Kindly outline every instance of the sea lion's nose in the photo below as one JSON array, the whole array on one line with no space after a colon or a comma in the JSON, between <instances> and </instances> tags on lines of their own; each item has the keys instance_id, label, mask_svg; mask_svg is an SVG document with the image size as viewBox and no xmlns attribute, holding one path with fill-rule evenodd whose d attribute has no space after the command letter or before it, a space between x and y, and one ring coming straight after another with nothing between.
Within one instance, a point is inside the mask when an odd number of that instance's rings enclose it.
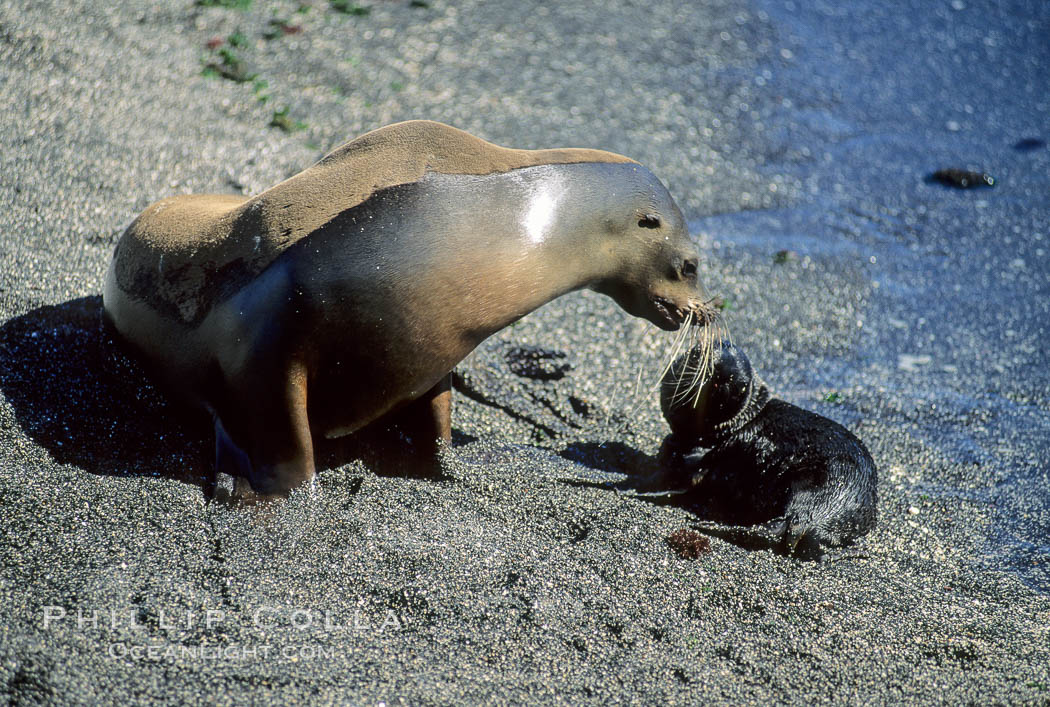
<instances>
[{"instance_id":1,"label":"sea lion's nose","mask_svg":"<svg viewBox=\"0 0 1050 707\"><path fill-rule=\"evenodd\" d=\"M724 305L724 300L721 296L717 296L709 300L701 299L699 304L694 310L694 321L696 326L706 326L714 323L718 316L720 311Z\"/></svg>"}]
</instances>

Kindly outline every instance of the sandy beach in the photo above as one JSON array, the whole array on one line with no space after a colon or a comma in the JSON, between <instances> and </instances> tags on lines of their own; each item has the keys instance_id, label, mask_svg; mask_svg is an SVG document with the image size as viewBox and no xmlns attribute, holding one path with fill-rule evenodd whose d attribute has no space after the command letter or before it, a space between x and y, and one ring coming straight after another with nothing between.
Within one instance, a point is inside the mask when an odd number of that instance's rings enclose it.
<instances>
[{"instance_id":1,"label":"sandy beach","mask_svg":"<svg viewBox=\"0 0 1050 707\"><path fill-rule=\"evenodd\" d=\"M0 694L12 704L244 703L437 704L1050 703L1050 90L1050 6L1037 0L812 4L778 0L576 3L228 0L209 2L0 0ZM667 429L653 390L673 339L591 291L563 296L494 336L458 367L453 442L444 479L379 477L359 462L323 470L315 487L261 513L208 502L202 487L213 443L210 428L176 410L137 368L115 358L99 330L102 283L115 241L137 213L163 196L203 192L255 195L367 130L412 117L439 120L508 147L595 147L631 156L658 175L681 206L701 255L701 282L726 300L726 325L777 396L844 424L868 446L880 471L878 527L846 555L817 564L712 538L710 554L682 559L664 539L697 523L690 511L623 492L619 483L650 471ZM523 345L564 353L565 377L541 381L514 374L506 353ZM950 166L989 173L996 186L959 190L928 179Z\"/></svg>"}]
</instances>

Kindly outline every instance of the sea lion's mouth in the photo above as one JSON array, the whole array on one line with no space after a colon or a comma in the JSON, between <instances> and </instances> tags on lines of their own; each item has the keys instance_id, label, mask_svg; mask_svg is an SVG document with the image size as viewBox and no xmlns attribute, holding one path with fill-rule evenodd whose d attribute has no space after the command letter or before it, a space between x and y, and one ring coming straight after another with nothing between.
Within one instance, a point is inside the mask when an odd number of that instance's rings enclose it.
<instances>
[{"instance_id":1,"label":"sea lion's mouth","mask_svg":"<svg viewBox=\"0 0 1050 707\"><path fill-rule=\"evenodd\" d=\"M678 329L686 318L687 312L670 301L662 297L653 295L651 300L659 321L654 321L657 325L666 330L674 331Z\"/></svg>"},{"instance_id":2,"label":"sea lion's mouth","mask_svg":"<svg viewBox=\"0 0 1050 707\"><path fill-rule=\"evenodd\" d=\"M652 321L663 329L673 331L679 329L683 323L688 320L693 327L705 327L713 323L717 319L719 310L722 306L723 301L721 297L716 297L710 300L702 302L690 302L685 309L678 306L666 298L656 295L651 295L650 300L657 316Z\"/></svg>"}]
</instances>

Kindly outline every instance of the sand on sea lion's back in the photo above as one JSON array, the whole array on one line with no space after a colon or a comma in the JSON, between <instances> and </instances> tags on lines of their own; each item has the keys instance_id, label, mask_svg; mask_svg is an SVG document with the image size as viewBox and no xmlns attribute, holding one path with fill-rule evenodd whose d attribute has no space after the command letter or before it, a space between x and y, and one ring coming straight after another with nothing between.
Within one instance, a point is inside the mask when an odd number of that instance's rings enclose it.
<instances>
[{"instance_id":1,"label":"sand on sea lion's back","mask_svg":"<svg viewBox=\"0 0 1050 707\"><path fill-rule=\"evenodd\" d=\"M428 172L485 175L545 164L572 164L586 162L631 163L630 158L599 150L576 148L525 150L500 147L456 128L432 121L418 120L399 123L374 130L333 150L315 165L252 198L229 195L189 195L169 197L148 207L130 226L118 246L114 262L118 284L129 293L153 299L158 293L182 320L192 323L209 307L210 287L194 287L192 296L186 294L184 284L199 279L198 267L212 273L225 270L246 279L260 272L291 245L382 189L415 182Z\"/></svg>"}]
</instances>

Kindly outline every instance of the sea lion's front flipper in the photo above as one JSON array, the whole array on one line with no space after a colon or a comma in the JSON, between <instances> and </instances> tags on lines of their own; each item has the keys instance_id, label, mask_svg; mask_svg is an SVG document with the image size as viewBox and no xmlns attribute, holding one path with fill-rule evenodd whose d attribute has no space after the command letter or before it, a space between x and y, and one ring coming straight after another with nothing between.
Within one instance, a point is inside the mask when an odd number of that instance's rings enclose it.
<instances>
[{"instance_id":1,"label":"sea lion's front flipper","mask_svg":"<svg viewBox=\"0 0 1050 707\"><path fill-rule=\"evenodd\" d=\"M297 362L281 373L261 376L256 380L272 380L272 376L283 378L283 385L278 394L260 385L244 385L240 387L242 411L251 411L250 445L248 452L251 459L251 470L248 478L254 491L266 498L287 496L293 489L313 481L315 469L312 436L308 421L307 392L308 375L305 366Z\"/></svg>"},{"instance_id":2,"label":"sea lion's front flipper","mask_svg":"<svg viewBox=\"0 0 1050 707\"><path fill-rule=\"evenodd\" d=\"M251 463L247 453L230 438L218 416L214 416L215 444L215 462L211 484L211 497L218 501L226 503L240 496L239 490L246 485L252 470Z\"/></svg>"},{"instance_id":3,"label":"sea lion's front flipper","mask_svg":"<svg viewBox=\"0 0 1050 707\"><path fill-rule=\"evenodd\" d=\"M219 418L215 417L214 423L215 433L215 475L225 474L235 478L249 478L252 470L251 463L247 453L232 441L226 432Z\"/></svg>"}]
</instances>

